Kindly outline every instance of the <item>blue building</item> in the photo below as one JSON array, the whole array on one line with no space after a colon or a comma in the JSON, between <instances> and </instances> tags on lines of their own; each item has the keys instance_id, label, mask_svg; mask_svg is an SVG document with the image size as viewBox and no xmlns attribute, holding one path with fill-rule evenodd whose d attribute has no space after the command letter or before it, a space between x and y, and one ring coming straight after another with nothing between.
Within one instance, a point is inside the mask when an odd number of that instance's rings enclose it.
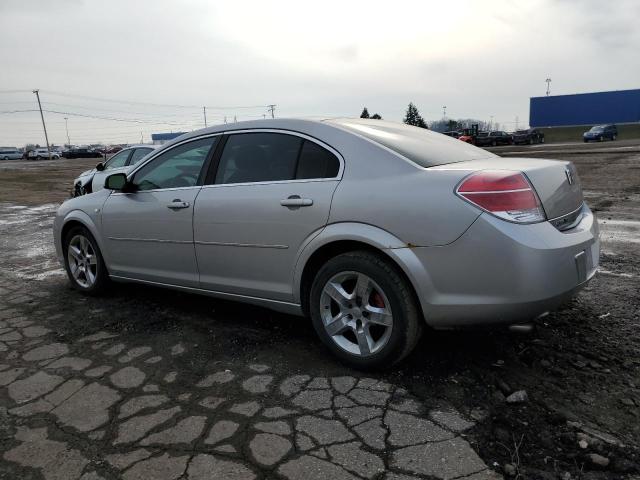
<instances>
[{"instance_id":1,"label":"blue building","mask_svg":"<svg viewBox=\"0 0 640 480\"><path fill-rule=\"evenodd\" d=\"M529 123L531 127L561 127L612 123L616 124L635 123L640 122L640 89L613 91L566 95L535 97L530 98L530 116Z\"/></svg>"},{"instance_id":2,"label":"blue building","mask_svg":"<svg viewBox=\"0 0 640 480\"><path fill-rule=\"evenodd\" d=\"M159 145L163 144L180 136L188 132L172 132L170 133L155 133L151 135L153 145Z\"/></svg>"}]
</instances>

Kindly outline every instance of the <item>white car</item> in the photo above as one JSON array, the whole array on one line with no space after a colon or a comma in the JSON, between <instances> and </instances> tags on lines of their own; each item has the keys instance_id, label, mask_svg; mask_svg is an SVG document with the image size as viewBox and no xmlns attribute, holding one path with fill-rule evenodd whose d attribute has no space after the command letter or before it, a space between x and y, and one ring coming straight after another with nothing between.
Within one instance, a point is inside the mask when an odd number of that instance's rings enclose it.
<instances>
[{"instance_id":1,"label":"white car","mask_svg":"<svg viewBox=\"0 0 640 480\"><path fill-rule=\"evenodd\" d=\"M14 147L0 147L0 160L21 159L23 154L18 150Z\"/></svg>"},{"instance_id":2,"label":"white car","mask_svg":"<svg viewBox=\"0 0 640 480\"><path fill-rule=\"evenodd\" d=\"M80 174L74 181L74 185L72 195L75 197L97 191L104 188L104 181L106 177L112 174L121 172L126 173L137 163L157 147L153 145L135 145L126 148L115 154L105 162L98 163L95 168L86 171Z\"/></svg>"},{"instance_id":3,"label":"white car","mask_svg":"<svg viewBox=\"0 0 640 480\"><path fill-rule=\"evenodd\" d=\"M49 151L45 148L37 148L37 149L29 151L28 156L29 159L49 159ZM52 159L57 159L62 158L58 152L51 150L50 154Z\"/></svg>"}]
</instances>

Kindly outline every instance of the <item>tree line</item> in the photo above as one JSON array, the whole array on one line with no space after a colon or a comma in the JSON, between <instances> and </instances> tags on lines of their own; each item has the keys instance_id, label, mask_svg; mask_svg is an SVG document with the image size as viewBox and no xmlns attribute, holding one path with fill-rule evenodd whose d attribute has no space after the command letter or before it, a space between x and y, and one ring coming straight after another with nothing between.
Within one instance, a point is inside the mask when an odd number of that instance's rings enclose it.
<instances>
[{"instance_id":1,"label":"tree line","mask_svg":"<svg viewBox=\"0 0 640 480\"><path fill-rule=\"evenodd\" d=\"M499 129L496 122L492 126L487 122L471 118L454 120L455 119L445 119L433 121L428 124L420 114L417 108L411 101L408 106L404 117L402 121L406 124L440 132L456 130L461 130L468 128L475 124L479 125L479 130ZM374 119L382 120L382 116L377 113L370 115L367 107L364 107L362 112L359 118Z\"/></svg>"}]
</instances>

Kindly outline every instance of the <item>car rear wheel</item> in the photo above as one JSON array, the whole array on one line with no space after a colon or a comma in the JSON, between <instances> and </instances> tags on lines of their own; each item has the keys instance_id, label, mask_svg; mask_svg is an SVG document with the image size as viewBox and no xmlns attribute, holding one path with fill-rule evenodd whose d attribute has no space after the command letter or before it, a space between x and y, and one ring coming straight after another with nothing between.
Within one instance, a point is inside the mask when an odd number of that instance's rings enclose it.
<instances>
[{"instance_id":1,"label":"car rear wheel","mask_svg":"<svg viewBox=\"0 0 640 480\"><path fill-rule=\"evenodd\" d=\"M64 241L64 251L65 267L69 278L74 288L86 294L95 295L102 293L107 287L109 280L107 271L100 251L94 238L86 228L78 226L71 229L66 235Z\"/></svg>"},{"instance_id":2,"label":"car rear wheel","mask_svg":"<svg viewBox=\"0 0 640 480\"><path fill-rule=\"evenodd\" d=\"M340 359L353 367L363 369L373 369L392 366L400 361L412 351L421 335L423 322L412 288L391 263L378 255L363 251L356 251L337 256L330 260L320 269L312 285L309 306L313 325L322 342Z\"/></svg>"}]
</instances>

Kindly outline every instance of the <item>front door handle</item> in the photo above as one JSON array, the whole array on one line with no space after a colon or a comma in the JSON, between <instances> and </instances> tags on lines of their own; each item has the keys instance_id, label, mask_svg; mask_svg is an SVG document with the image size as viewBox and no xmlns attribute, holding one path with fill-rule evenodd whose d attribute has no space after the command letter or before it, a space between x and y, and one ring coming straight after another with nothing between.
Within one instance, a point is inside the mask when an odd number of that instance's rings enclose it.
<instances>
[{"instance_id":1,"label":"front door handle","mask_svg":"<svg viewBox=\"0 0 640 480\"><path fill-rule=\"evenodd\" d=\"M168 208L173 210L178 209L184 209L189 207L191 205L187 202L182 201L179 199L174 199L171 203L167 204Z\"/></svg>"},{"instance_id":2,"label":"front door handle","mask_svg":"<svg viewBox=\"0 0 640 480\"><path fill-rule=\"evenodd\" d=\"M304 207L313 205L313 200L308 198L302 198L298 195L292 195L287 198L280 201L280 205L287 207Z\"/></svg>"}]
</instances>

